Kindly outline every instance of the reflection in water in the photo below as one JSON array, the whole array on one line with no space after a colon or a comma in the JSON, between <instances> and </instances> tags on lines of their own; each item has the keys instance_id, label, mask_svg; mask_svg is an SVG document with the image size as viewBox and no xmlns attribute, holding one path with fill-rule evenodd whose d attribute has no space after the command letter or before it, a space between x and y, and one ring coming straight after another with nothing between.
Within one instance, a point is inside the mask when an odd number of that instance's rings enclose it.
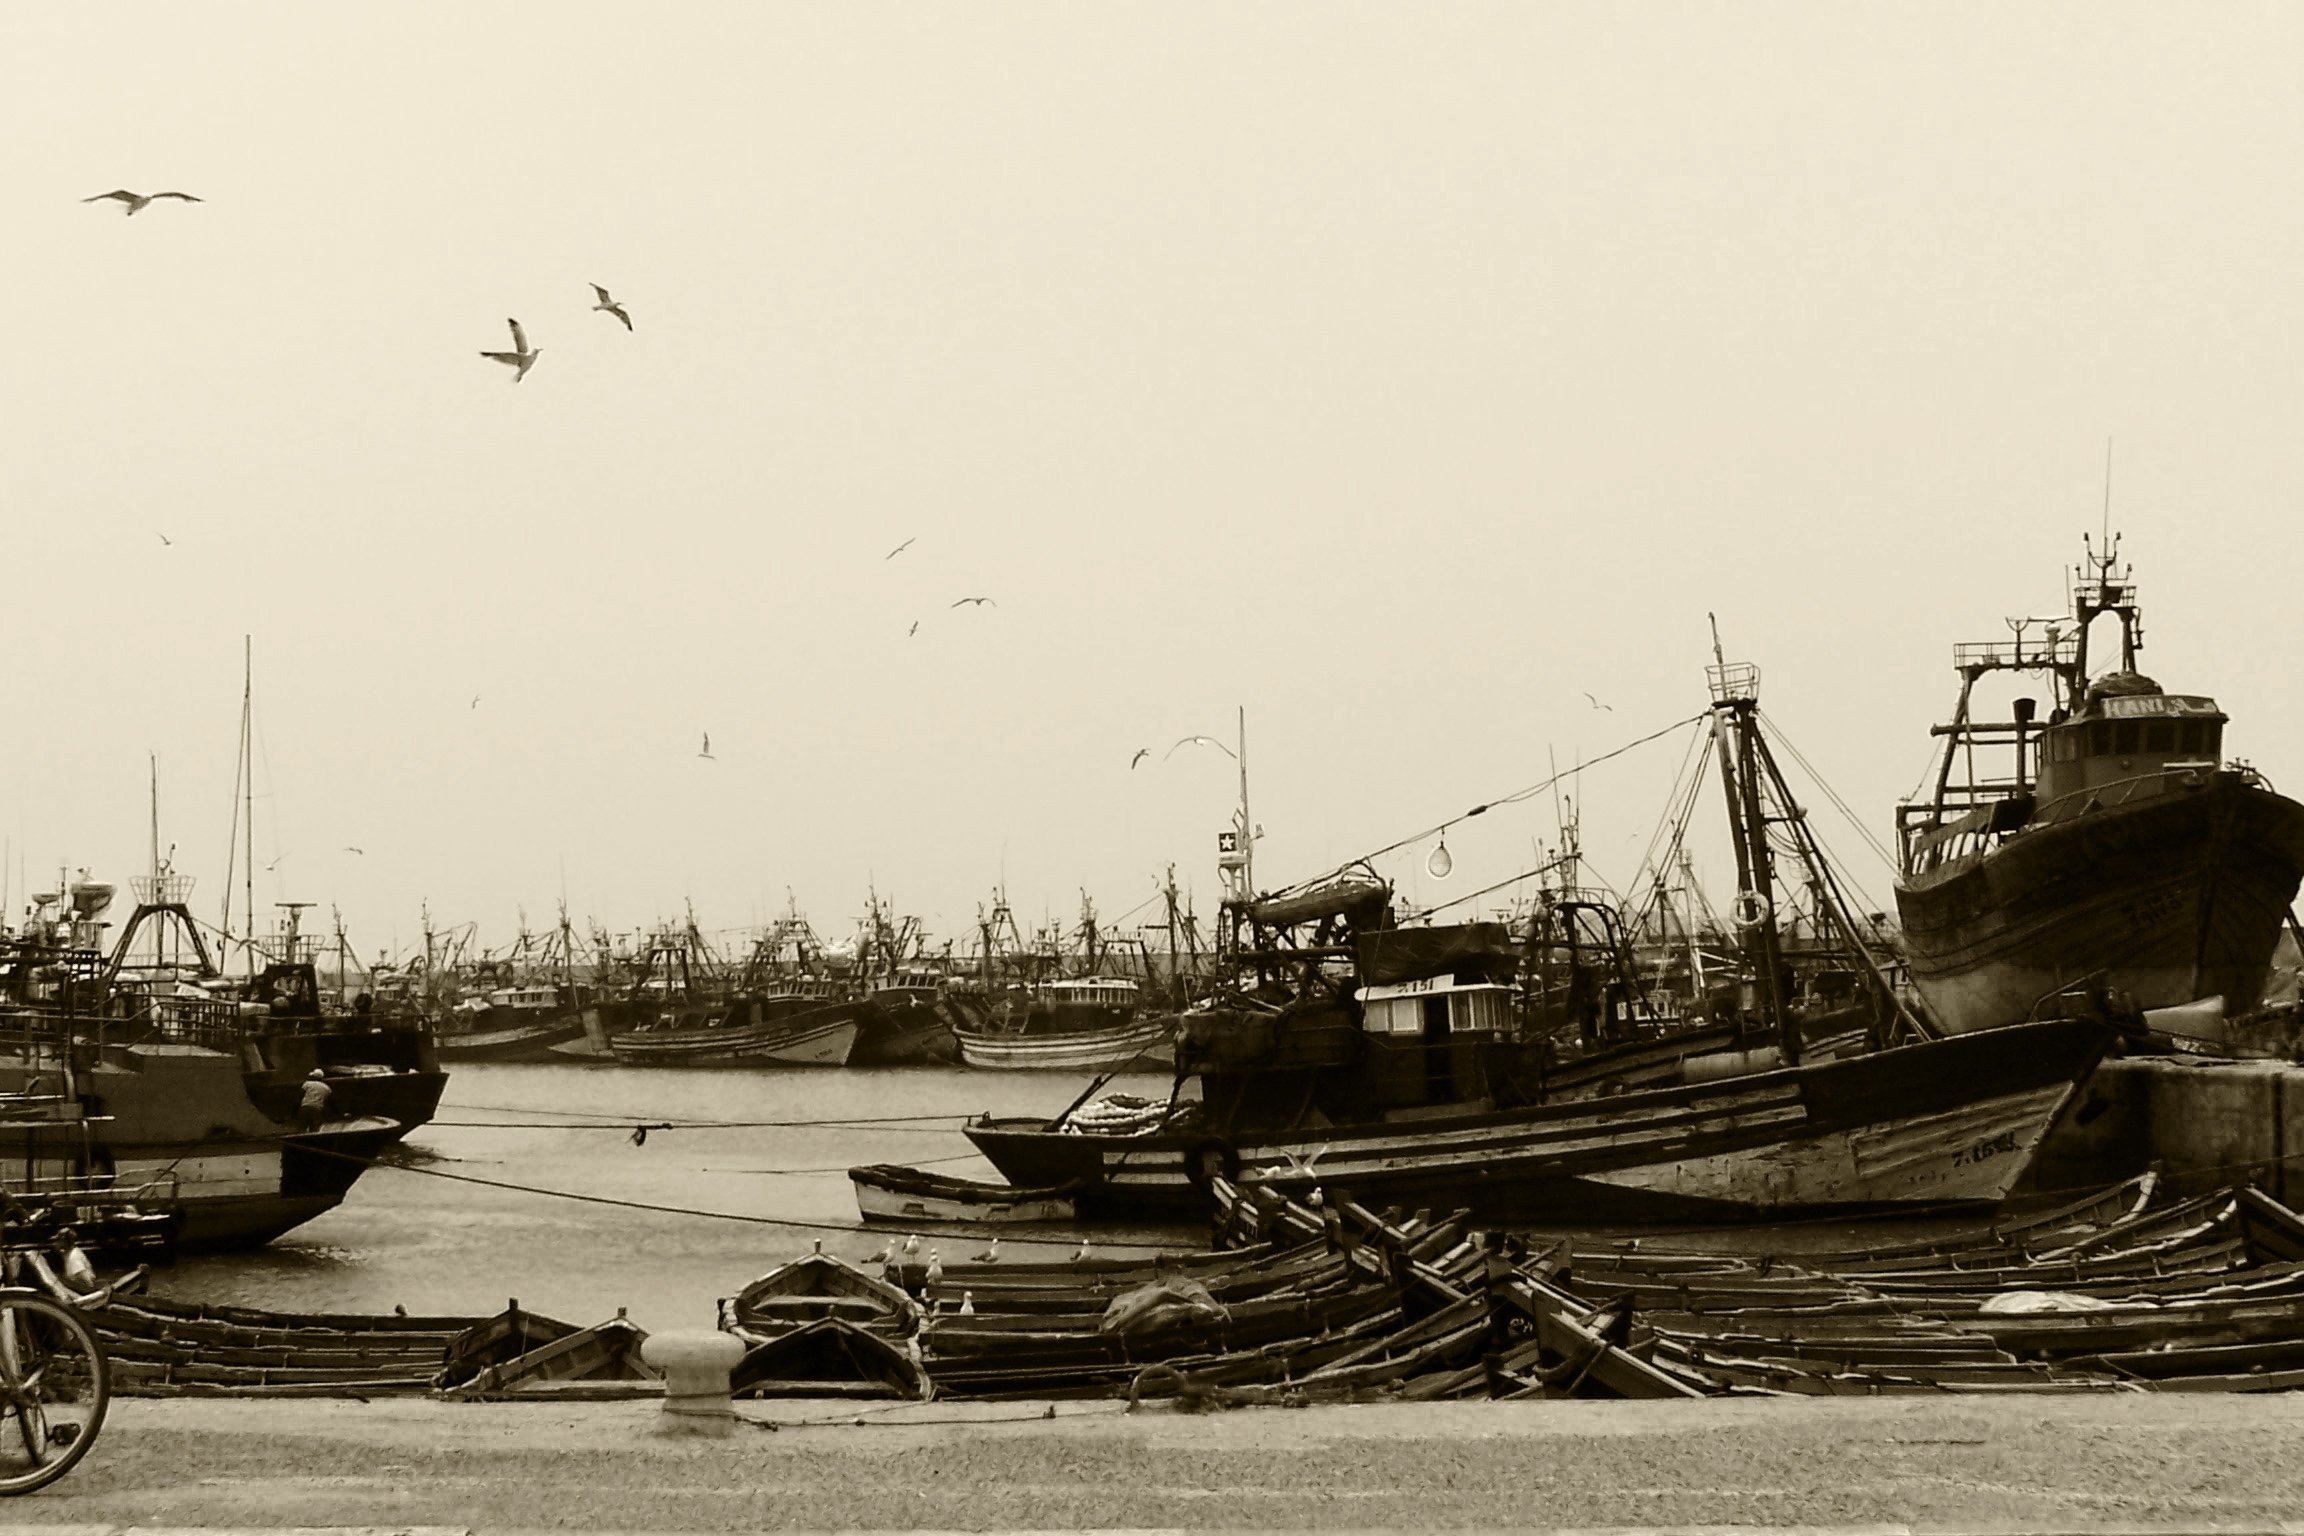
<instances>
[{"instance_id":1,"label":"reflection in water","mask_svg":"<svg viewBox=\"0 0 2304 1536\"><path fill-rule=\"evenodd\" d=\"M1069 1074L995 1073L953 1068L761 1072L471 1064L455 1068L437 1119L357 1183L343 1205L259 1251L187 1258L153 1273L152 1289L169 1297L314 1312L490 1313L516 1297L524 1307L582 1325L624 1309L646 1329L712 1327L716 1300L815 1243L852 1260L879 1250L887 1230L861 1226L845 1169L873 1161L921 1164L963 1177L996 1178L958 1131L974 1113L1055 1115L1087 1085ZM1206 1232L1190 1227L1095 1226L1097 1247L1206 1245ZM1065 1257L1077 1243L1072 1228L1008 1229L1001 1250L1018 1258ZM622 1201L752 1218L739 1221L575 1201L435 1177L444 1173ZM1125 1077L1106 1090L1166 1097L1167 1077ZM929 1235L949 1256L977 1251L981 1234ZM702 1120L712 1127L657 1129ZM1046 1248L1019 1239L1045 1234Z\"/></svg>"}]
</instances>

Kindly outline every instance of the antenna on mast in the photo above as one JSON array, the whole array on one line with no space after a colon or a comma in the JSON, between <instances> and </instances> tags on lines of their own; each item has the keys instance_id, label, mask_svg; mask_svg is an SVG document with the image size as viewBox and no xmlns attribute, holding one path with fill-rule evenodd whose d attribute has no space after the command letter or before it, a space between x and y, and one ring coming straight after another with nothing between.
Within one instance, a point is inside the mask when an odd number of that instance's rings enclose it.
<instances>
[{"instance_id":1,"label":"antenna on mast","mask_svg":"<svg viewBox=\"0 0 2304 1536\"><path fill-rule=\"evenodd\" d=\"M2102 536L2109 552L2110 535L2109 526L2109 509L2112 479L2113 438L2108 434L2106 446L2102 524Z\"/></svg>"}]
</instances>

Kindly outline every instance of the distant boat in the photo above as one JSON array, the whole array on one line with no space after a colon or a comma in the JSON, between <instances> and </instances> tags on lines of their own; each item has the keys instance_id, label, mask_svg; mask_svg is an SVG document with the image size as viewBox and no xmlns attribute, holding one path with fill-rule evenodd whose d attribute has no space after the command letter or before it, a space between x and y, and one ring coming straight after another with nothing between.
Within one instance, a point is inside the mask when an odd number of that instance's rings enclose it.
<instances>
[{"instance_id":1,"label":"distant boat","mask_svg":"<svg viewBox=\"0 0 2304 1536\"><path fill-rule=\"evenodd\" d=\"M877 1012L869 998L824 1002L815 999L782 997L739 999L717 1018L698 1026L632 1028L612 1037L608 1044L616 1060L626 1065L740 1068L846 1066L859 1035ZM795 1009L781 1005L795 1002L810 1005Z\"/></svg>"},{"instance_id":2,"label":"distant boat","mask_svg":"<svg viewBox=\"0 0 2304 1536\"><path fill-rule=\"evenodd\" d=\"M584 1038L586 1026L582 1007L564 1000L562 989L552 984L529 984L490 991L478 1007L463 1004L451 1010L445 1028L435 1036L435 1050L444 1061L533 1062L567 1059L557 1048Z\"/></svg>"},{"instance_id":3,"label":"distant boat","mask_svg":"<svg viewBox=\"0 0 2304 1536\"><path fill-rule=\"evenodd\" d=\"M969 1066L1002 1070L1164 1070L1172 1066L1176 1016L1143 1011L1139 987L1132 981L1115 978L1085 978L1044 982L1024 993L1011 995L982 1022L973 1022L957 1031L961 1058Z\"/></svg>"}]
</instances>

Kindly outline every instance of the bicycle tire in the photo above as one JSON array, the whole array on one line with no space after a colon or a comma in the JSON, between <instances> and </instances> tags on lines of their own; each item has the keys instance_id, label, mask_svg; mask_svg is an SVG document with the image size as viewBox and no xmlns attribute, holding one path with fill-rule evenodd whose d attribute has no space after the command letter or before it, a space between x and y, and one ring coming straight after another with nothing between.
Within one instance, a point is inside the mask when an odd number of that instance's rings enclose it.
<instances>
[{"instance_id":1,"label":"bicycle tire","mask_svg":"<svg viewBox=\"0 0 2304 1536\"><path fill-rule=\"evenodd\" d=\"M33 1290L0 1289L0 1497L26 1494L48 1486L69 1472L91 1450L105 1417L110 1398L109 1359L95 1333L78 1311ZM69 1408L60 1418L52 1410Z\"/></svg>"}]
</instances>

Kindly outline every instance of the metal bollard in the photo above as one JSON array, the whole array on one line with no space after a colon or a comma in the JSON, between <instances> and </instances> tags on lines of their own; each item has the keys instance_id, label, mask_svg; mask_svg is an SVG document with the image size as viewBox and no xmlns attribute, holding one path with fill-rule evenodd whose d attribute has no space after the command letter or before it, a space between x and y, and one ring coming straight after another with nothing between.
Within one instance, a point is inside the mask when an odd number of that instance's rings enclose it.
<instances>
[{"instance_id":1,"label":"metal bollard","mask_svg":"<svg viewBox=\"0 0 2304 1536\"><path fill-rule=\"evenodd\" d=\"M739 1420L731 1401L730 1375L747 1348L741 1339L720 1331L689 1330L650 1334L640 1345L641 1360L663 1372L667 1387L659 1429L665 1433L723 1435L733 1433Z\"/></svg>"}]
</instances>

